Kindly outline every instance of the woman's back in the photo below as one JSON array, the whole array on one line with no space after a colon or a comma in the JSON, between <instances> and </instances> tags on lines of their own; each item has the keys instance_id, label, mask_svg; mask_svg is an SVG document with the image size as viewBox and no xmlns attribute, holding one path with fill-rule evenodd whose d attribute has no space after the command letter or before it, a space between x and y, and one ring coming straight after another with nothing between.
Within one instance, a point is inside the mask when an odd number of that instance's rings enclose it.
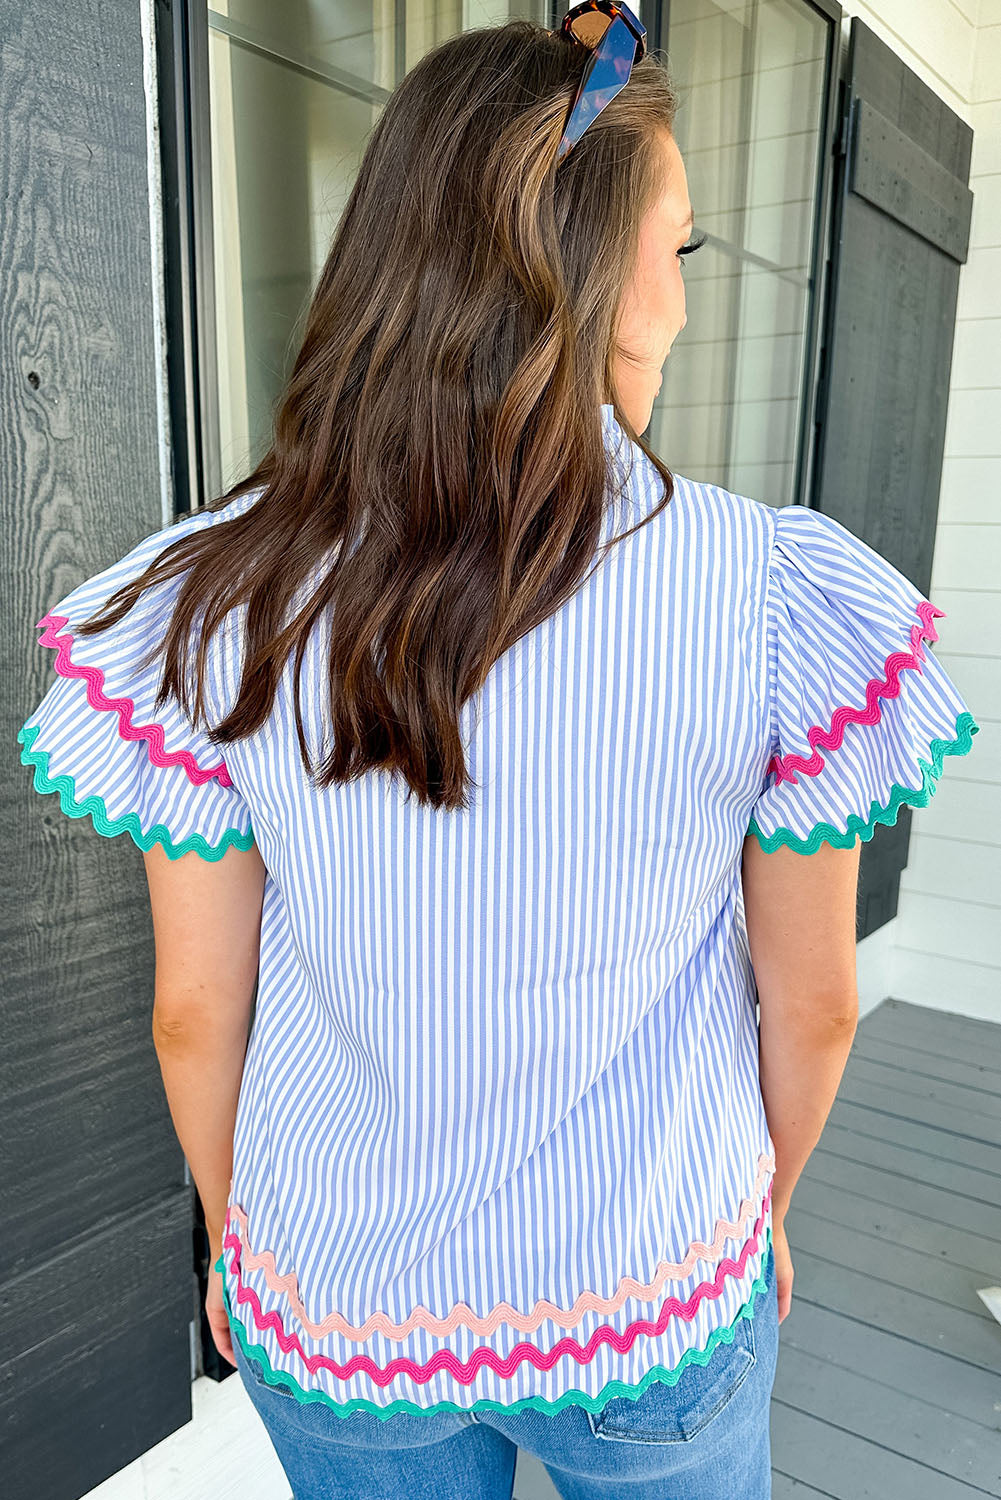
<instances>
[{"instance_id":1,"label":"woman's back","mask_svg":"<svg viewBox=\"0 0 1001 1500\"><path fill-rule=\"evenodd\" d=\"M138 660L169 611L178 581L152 589L111 631L73 638L73 627L163 548L163 531L61 600L47 616L61 674L22 731L26 756L83 811L100 798L105 830L217 857L232 842L256 842L266 867L256 1014L241 1084L222 1267L238 1330L279 1382L351 1410L589 1405L677 1373L752 1316L769 1239L773 1149L759 1087L756 989L742 904L741 849L750 828L764 846L849 842L921 795L922 754L960 753L976 729L948 677L922 645L935 612L904 577L830 518L794 506L783 510L678 476L668 506L604 554L572 597L502 654L462 714L474 790L466 810L429 808L381 772L316 789L305 774L294 731L291 665L261 731L219 750L171 704L154 709L158 670ZM663 496L659 475L605 404L600 415L610 472L602 539L630 530ZM310 752L322 749L328 617L306 660L300 699ZM208 695L214 718L227 709L240 678L241 630L228 626L209 653ZM256 503L254 491L166 530L224 525Z\"/></svg>"},{"instance_id":2,"label":"woman's back","mask_svg":"<svg viewBox=\"0 0 1001 1500\"><path fill-rule=\"evenodd\" d=\"M768 519L765 507L682 481L666 511L611 551L573 598L501 656L463 718L475 791L468 810L443 812L417 803L381 774L314 793L280 719L266 746L248 739L227 755L274 883L265 895L261 982L237 1128L233 1194L240 1263L229 1284L255 1341L262 1331L255 1298L290 1330L302 1317L336 1367L362 1354L385 1367L387 1323L395 1326L391 1363L405 1376L380 1393L364 1369L344 1382L326 1363L313 1379L338 1400L556 1400L571 1383L594 1396L612 1379L632 1384L656 1362L672 1369L703 1325L674 1316L659 1339L641 1338L627 1355L603 1337L581 1364L551 1354L563 1336L583 1347L598 1330L623 1335L638 1318L657 1317L668 1294L686 1303L704 1280L690 1243L701 1239L741 1262L722 1282L712 1321L729 1323L749 1296L764 1248L768 1137L756 1081L753 983L738 919L740 847L767 756L765 661L753 643L761 608ZM605 524L625 531L660 492L638 448L633 477ZM304 1309L285 1297L259 1257L274 1252L278 1277L295 1267ZM607 406L602 416L611 451L629 456L629 443ZM274 1366L301 1377L301 1363L271 1342ZM305 676L303 702L320 705L321 677ZM268 1109L267 1168L260 1164L261 1110ZM342 1320L378 1332L374 1340L346 1336ZM472 1384L455 1378L454 1361L480 1370ZM638 1302L625 1279L649 1288ZM515 1368L500 1371L519 1342Z\"/></svg>"}]
</instances>

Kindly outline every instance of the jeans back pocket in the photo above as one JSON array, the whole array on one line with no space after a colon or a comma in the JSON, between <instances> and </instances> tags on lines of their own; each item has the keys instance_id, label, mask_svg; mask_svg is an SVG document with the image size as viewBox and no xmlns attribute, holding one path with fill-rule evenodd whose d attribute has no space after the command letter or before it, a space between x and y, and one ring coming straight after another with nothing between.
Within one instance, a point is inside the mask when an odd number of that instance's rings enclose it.
<instances>
[{"instance_id":1,"label":"jeans back pocket","mask_svg":"<svg viewBox=\"0 0 1001 1500\"><path fill-rule=\"evenodd\" d=\"M752 1317L737 1317L732 1344L719 1342L705 1365L693 1361L686 1365L675 1384L654 1380L638 1398L620 1397L612 1398L596 1412L586 1411L592 1434L600 1438L639 1443L663 1444L688 1442L701 1432L729 1403L755 1364L756 1358Z\"/></svg>"},{"instance_id":2,"label":"jeans back pocket","mask_svg":"<svg viewBox=\"0 0 1001 1500\"><path fill-rule=\"evenodd\" d=\"M254 1357L247 1355L234 1337L233 1341L234 1353L237 1359L237 1369L244 1375L244 1385L248 1378L254 1385L265 1393L283 1398L295 1407L301 1404L288 1383L280 1378L272 1382L267 1379L262 1364Z\"/></svg>"}]
</instances>

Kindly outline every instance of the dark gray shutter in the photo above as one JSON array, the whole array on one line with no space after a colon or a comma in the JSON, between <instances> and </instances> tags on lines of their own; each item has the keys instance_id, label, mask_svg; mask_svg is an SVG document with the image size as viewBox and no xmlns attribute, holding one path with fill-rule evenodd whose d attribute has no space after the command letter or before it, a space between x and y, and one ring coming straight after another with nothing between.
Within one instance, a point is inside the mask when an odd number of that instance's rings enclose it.
<instances>
[{"instance_id":1,"label":"dark gray shutter","mask_svg":"<svg viewBox=\"0 0 1001 1500\"><path fill-rule=\"evenodd\" d=\"M126 834L110 839L61 812L55 793L39 795L19 760L15 733L52 678L53 653L37 646L34 623L63 591L108 564L162 523L142 46L137 0L8 0L0 10L0 204L0 283L5 301L0 336L0 517L6 542L3 598L4 718L2 1063L0 1067L0 1486L9 1500L75 1500L191 1419L192 1199L152 1045L153 937L141 853Z\"/></svg>"},{"instance_id":2,"label":"dark gray shutter","mask_svg":"<svg viewBox=\"0 0 1001 1500\"><path fill-rule=\"evenodd\" d=\"M927 593L930 581L942 466L959 272L967 254L972 203L968 182L973 131L858 18L852 18L841 128L836 153L832 247L821 369L811 503L834 516L880 552ZM896 914L900 871L906 866L911 813L903 808L894 827L880 826L862 850L858 936L866 936Z\"/></svg>"}]
</instances>

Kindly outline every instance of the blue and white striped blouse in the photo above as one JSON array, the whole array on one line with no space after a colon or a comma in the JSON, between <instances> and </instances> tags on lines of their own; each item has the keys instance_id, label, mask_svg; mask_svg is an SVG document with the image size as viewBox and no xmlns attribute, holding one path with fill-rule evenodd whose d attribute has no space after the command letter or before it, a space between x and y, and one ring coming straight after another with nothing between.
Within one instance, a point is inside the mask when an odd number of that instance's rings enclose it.
<instances>
[{"instance_id":1,"label":"blue and white striped blouse","mask_svg":"<svg viewBox=\"0 0 1001 1500\"><path fill-rule=\"evenodd\" d=\"M461 717L475 791L468 811L431 810L382 772L317 792L305 777L293 727L291 662L267 726L221 751L173 705L153 712L160 667L138 661L165 629L178 580L153 587L115 628L75 639L73 626L184 531L224 523L260 498L257 491L159 530L52 606L42 622L58 675L17 736L39 792L57 791L66 814L90 817L99 832L210 859L256 840L267 870L256 1012L239 1099L227 1228L220 1262L234 1334L272 1383L348 1411L597 1407L706 1360L756 1308L770 1238L773 1150L758 1085L756 1003L739 869L745 836L807 852L823 841L848 846L932 795L946 755L967 753L978 726L929 647L940 611L889 563L829 516L795 505L781 509L676 475L676 492L662 514L610 550L573 596L503 655ZM611 473L603 541L655 507L663 482L605 405L601 411ZM211 647L210 704L216 723L238 687L239 617ZM310 751L322 753L326 636L318 629L304 675L303 709Z\"/></svg>"}]
</instances>

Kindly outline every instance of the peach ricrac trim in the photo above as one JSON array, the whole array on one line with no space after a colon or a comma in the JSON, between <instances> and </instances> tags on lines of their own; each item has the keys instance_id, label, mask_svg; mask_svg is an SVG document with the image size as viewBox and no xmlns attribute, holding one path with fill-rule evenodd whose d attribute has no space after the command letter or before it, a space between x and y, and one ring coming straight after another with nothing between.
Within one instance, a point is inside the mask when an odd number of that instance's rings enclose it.
<instances>
[{"instance_id":1,"label":"peach ricrac trim","mask_svg":"<svg viewBox=\"0 0 1001 1500\"><path fill-rule=\"evenodd\" d=\"M772 1190L766 1195L752 1236L745 1242L736 1261L728 1257L720 1260L714 1281L701 1283L684 1304L672 1296L663 1303L655 1320L636 1319L620 1332L606 1325L595 1330L584 1346L569 1337L562 1337L552 1349L541 1350L528 1343L519 1343L505 1356L487 1346L478 1347L464 1363L448 1348L437 1351L424 1366L402 1356L381 1368L367 1355L357 1354L343 1365L324 1354L307 1355L296 1333L287 1333L277 1312L264 1313L257 1292L241 1283L239 1265L241 1246L236 1234L225 1235L223 1247L235 1250L230 1269L236 1280L236 1304L249 1303L257 1329L272 1331L284 1353L296 1352L313 1376L323 1367L345 1381L362 1372L384 1387L401 1374L422 1384L443 1370L460 1383L472 1384L483 1367L509 1379L521 1363L529 1362L540 1371L551 1370L560 1359L570 1356L583 1365L593 1360L604 1343L619 1353L628 1353L639 1335L658 1337L665 1333L672 1317L693 1321L703 1300L719 1298L729 1277L743 1277L751 1255L757 1252ZM766 1249L771 1231L765 1230Z\"/></svg>"},{"instance_id":2,"label":"peach ricrac trim","mask_svg":"<svg viewBox=\"0 0 1001 1500\"><path fill-rule=\"evenodd\" d=\"M611 1296L603 1299L590 1291L582 1292L569 1310L541 1298L529 1313L521 1313L508 1302L500 1302L480 1318L466 1302L456 1302L447 1317L435 1318L425 1306L419 1304L402 1324L393 1323L384 1310L371 1314L362 1325L352 1325L336 1310L318 1322L310 1319L301 1297L295 1273L279 1274L272 1251L252 1249L248 1241L246 1211L237 1203L229 1204L224 1233L229 1233L231 1221L238 1225L241 1254L248 1270L262 1269L268 1288L285 1296L303 1329L316 1340L334 1331L343 1337L364 1340L376 1333L401 1340L420 1327L437 1336L452 1334L461 1324L481 1335L490 1335L504 1322L521 1332L535 1332L546 1319L568 1328L578 1323L587 1312L615 1313L630 1298L655 1300L666 1281L686 1278L699 1260L718 1260L728 1238L738 1238L754 1215L757 1198L776 1161L772 1155L761 1155L752 1195L741 1202L736 1222L718 1219L712 1243L692 1242L682 1263L659 1262L654 1278L646 1284L625 1276Z\"/></svg>"}]
</instances>

